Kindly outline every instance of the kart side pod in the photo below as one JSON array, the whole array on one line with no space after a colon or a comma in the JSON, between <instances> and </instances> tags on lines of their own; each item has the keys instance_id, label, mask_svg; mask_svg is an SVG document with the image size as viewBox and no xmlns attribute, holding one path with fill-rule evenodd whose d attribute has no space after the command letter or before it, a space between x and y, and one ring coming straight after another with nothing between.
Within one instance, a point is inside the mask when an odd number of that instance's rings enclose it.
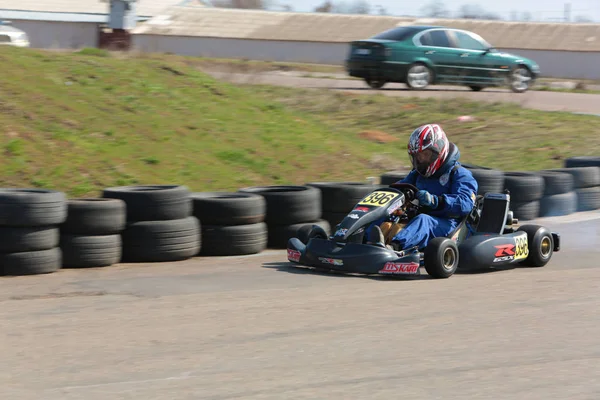
<instances>
[{"instance_id":1,"label":"kart side pod","mask_svg":"<svg viewBox=\"0 0 600 400\"><path fill-rule=\"evenodd\" d=\"M502 235L486 234L477 235L467 238L459 247L459 268L465 270L473 270L486 269L492 267L498 267L523 261L528 257L528 246L527 233L523 231L516 231L516 232Z\"/></svg>"}]
</instances>

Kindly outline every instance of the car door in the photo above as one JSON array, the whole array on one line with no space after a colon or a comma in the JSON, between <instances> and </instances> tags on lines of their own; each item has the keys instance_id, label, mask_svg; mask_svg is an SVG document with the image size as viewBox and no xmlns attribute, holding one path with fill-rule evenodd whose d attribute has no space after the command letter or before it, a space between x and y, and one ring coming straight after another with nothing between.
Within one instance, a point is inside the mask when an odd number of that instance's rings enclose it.
<instances>
[{"instance_id":1,"label":"car door","mask_svg":"<svg viewBox=\"0 0 600 400\"><path fill-rule=\"evenodd\" d=\"M454 63L456 59L456 49L454 49L448 33L448 29L429 29L415 36L414 41L418 48L420 57L429 60L432 65L438 81L443 82L453 81L457 73Z\"/></svg>"},{"instance_id":2,"label":"car door","mask_svg":"<svg viewBox=\"0 0 600 400\"><path fill-rule=\"evenodd\" d=\"M461 81L467 83L488 83L492 78L492 72L494 69L494 57L490 55L490 45L477 35L470 32L459 30L452 30L451 36L457 50L456 59L456 70Z\"/></svg>"}]
</instances>

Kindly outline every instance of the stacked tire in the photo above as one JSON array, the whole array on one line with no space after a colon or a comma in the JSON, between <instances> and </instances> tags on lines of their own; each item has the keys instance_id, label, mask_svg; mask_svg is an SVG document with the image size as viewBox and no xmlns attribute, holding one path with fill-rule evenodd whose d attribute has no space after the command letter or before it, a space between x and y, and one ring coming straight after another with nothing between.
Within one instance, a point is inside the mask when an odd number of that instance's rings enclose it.
<instances>
[{"instance_id":1,"label":"stacked tire","mask_svg":"<svg viewBox=\"0 0 600 400\"><path fill-rule=\"evenodd\" d=\"M390 185L399 181L403 179L408 175L410 171L392 171L384 173L380 177L380 181L381 185L389 186Z\"/></svg>"},{"instance_id":2,"label":"stacked tire","mask_svg":"<svg viewBox=\"0 0 600 400\"><path fill-rule=\"evenodd\" d=\"M342 221L360 200L373 191L384 185L376 185L360 182L312 182L305 185L314 187L320 190L321 194L322 214L321 218L327 222L332 229Z\"/></svg>"},{"instance_id":3,"label":"stacked tire","mask_svg":"<svg viewBox=\"0 0 600 400\"><path fill-rule=\"evenodd\" d=\"M147 185L143 186L132 186L116 187L104 189L102 197L122 200L126 205L126 226L122 233L122 262L164 262L185 260L198 255L201 249L201 230L200 221L192 215L193 210L191 194L187 187L178 185Z\"/></svg>"},{"instance_id":4,"label":"stacked tire","mask_svg":"<svg viewBox=\"0 0 600 400\"><path fill-rule=\"evenodd\" d=\"M11 189L0 189L0 275L27 275L51 273L60 269L62 265L62 253L59 245L60 239L60 226L67 218L67 206L65 194L57 191L38 189Z\"/></svg>"},{"instance_id":5,"label":"stacked tire","mask_svg":"<svg viewBox=\"0 0 600 400\"><path fill-rule=\"evenodd\" d=\"M574 190L574 179L572 175L566 172L547 170L543 170L538 173L544 180L544 189L543 196L540 201L540 208L539 217L549 217L569 215L577 211L577 194Z\"/></svg>"},{"instance_id":6,"label":"stacked tire","mask_svg":"<svg viewBox=\"0 0 600 400\"><path fill-rule=\"evenodd\" d=\"M500 170L468 164L464 164L462 165L471 172L478 184L478 190L477 195L483 196L487 193L502 193L504 189L504 172Z\"/></svg>"},{"instance_id":7,"label":"stacked tire","mask_svg":"<svg viewBox=\"0 0 600 400\"><path fill-rule=\"evenodd\" d=\"M568 173L572 175L574 188L577 198L577 205L576 212L582 212L600 209L600 167L594 166L571 166L573 167L562 168L549 170L549 171L562 172Z\"/></svg>"},{"instance_id":8,"label":"stacked tire","mask_svg":"<svg viewBox=\"0 0 600 400\"><path fill-rule=\"evenodd\" d=\"M68 214L65 222L61 227L60 245L63 256L63 267L70 268L88 268L109 266L120 262L122 254L122 241L121 234L126 225L126 205L124 201L118 199L98 198L88 198L84 199L68 199Z\"/></svg>"},{"instance_id":9,"label":"stacked tire","mask_svg":"<svg viewBox=\"0 0 600 400\"><path fill-rule=\"evenodd\" d=\"M514 217L520 220L532 220L538 218L540 214L540 202L544 193L544 178L537 173L526 171L518 171L514 172L504 172L504 188L510 190L510 207L513 212Z\"/></svg>"},{"instance_id":10,"label":"stacked tire","mask_svg":"<svg viewBox=\"0 0 600 400\"><path fill-rule=\"evenodd\" d=\"M233 192L201 192L192 194L194 216L201 222L202 247L199 256L231 256L255 254L267 249L268 231L265 221L266 213L266 202L264 198L257 194Z\"/></svg>"},{"instance_id":11,"label":"stacked tire","mask_svg":"<svg viewBox=\"0 0 600 400\"><path fill-rule=\"evenodd\" d=\"M330 235L331 228L328 222L322 219L322 207L321 192L317 188L309 186L276 186L261 186L242 188L237 192L261 195L266 201L266 212L265 221L268 232L268 248L279 249L286 248L289 239L296 236L299 229L306 225L319 225Z\"/></svg>"}]
</instances>

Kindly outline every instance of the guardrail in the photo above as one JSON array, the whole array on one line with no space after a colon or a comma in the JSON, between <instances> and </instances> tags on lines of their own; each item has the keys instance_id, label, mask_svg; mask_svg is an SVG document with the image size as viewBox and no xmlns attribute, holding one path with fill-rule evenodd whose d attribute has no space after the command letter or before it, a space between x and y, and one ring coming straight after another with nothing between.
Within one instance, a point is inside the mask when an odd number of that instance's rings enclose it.
<instances>
[{"instance_id":1,"label":"guardrail","mask_svg":"<svg viewBox=\"0 0 600 400\"><path fill-rule=\"evenodd\" d=\"M244 255L260 253L268 248L285 248L288 240L305 224L321 225L329 233L362 197L374 190L402 179L406 173L390 172L380 176L380 183L352 182L312 182L296 186L265 186L241 188L236 192L209 192L191 193L186 186L172 185L128 186L105 189L101 198L81 199L67 199L63 192L39 189L0 189L0 275L20 275L51 273L63 268L105 267L122 262L160 262L185 260L194 257ZM567 215L577 212L600 209L600 157L573 157L566 160L565 167L533 172L508 172L465 164L479 183L479 193L511 191L511 207L515 217L523 221L542 217Z\"/></svg>"}]
</instances>

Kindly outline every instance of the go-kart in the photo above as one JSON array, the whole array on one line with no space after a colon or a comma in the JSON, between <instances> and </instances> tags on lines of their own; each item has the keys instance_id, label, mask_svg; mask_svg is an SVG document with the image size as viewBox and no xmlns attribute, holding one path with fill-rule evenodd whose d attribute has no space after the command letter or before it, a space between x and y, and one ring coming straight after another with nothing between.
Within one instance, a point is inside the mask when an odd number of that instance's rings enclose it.
<instances>
[{"instance_id":1,"label":"go-kart","mask_svg":"<svg viewBox=\"0 0 600 400\"><path fill-rule=\"evenodd\" d=\"M354 208L336 227L330 236L319 225L308 225L300 229L295 237L289 238L287 248L287 259L292 263L323 270L372 275L419 275L422 266L432 278L448 278L458 270L476 270L509 266L513 264L541 267L549 262L554 252L560 251L560 235L543 226L535 225L524 225L515 229L518 222L510 208L510 193L487 193L476 197L474 206L470 213L462 219L456 229L447 236L432 238L425 249L414 247L397 251L390 246L378 246L367 242L368 236L367 228L373 223L382 219L387 222L404 224L422 211L416 196L418 189L413 185L405 183L396 183L387 187L373 191L357 203ZM390 236L384 244L389 244Z\"/></svg>"}]
</instances>

